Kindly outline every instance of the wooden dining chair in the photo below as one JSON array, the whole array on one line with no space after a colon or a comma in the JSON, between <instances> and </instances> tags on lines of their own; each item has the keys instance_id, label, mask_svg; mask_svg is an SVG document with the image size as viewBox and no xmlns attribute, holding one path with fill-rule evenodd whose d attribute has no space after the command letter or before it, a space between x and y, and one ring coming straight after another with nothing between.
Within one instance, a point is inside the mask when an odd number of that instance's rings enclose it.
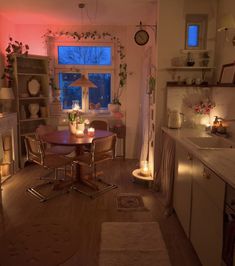
<instances>
[{"instance_id":1,"label":"wooden dining chair","mask_svg":"<svg viewBox=\"0 0 235 266\"><path fill-rule=\"evenodd\" d=\"M54 178L48 180L26 189L30 193L42 202L46 201L63 193L65 191L59 190L55 194L56 186L60 181L58 178L58 172L59 168L63 168L66 177L66 166L71 165L73 159L61 155L53 154L46 154L43 143L38 139L34 136L26 136L24 140L25 140L25 144L27 156L27 160L28 160L48 169L52 169L54 172ZM44 187L50 185L51 187L50 193L48 195L44 195L40 190Z\"/></svg>"},{"instance_id":2,"label":"wooden dining chair","mask_svg":"<svg viewBox=\"0 0 235 266\"><path fill-rule=\"evenodd\" d=\"M107 132L108 128L108 125L106 121L100 120L94 120L90 123L90 127L96 128L94 129L97 130L106 130Z\"/></svg>"},{"instance_id":3,"label":"wooden dining chair","mask_svg":"<svg viewBox=\"0 0 235 266\"><path fill-rule=\"evenodd\" d=\"M93 198L101 194L117 187L115 184L110 184L97 177L96 170L96 166L105 162L105 161L112 160L115 158L115 154L116 136L114 133L113 135L101 138L95 139L93 139L90 152L85 153L77 157L74 163L83 166L89 167L91 170L91 177L93 177L89 180L84 180L84 181L89 183L87 184L92 186L95 191L91 193L87 193L75 186L74 189L92 198ZM99 185L99 184L103 186L100 190Z\"/></svg>"},{"instance_id":4,"label":"wooden dining chair","mask_svg":"<svg viewBox=\"0 0 235 266\"><path fill-rule=\"evenodd\" d=\"M68 155L72 154L75 150L75 147L71 146L55 145L51 145L47 143L44 143L45 148L45 152L48 154ZM56 131L56 127L54 127L50 125L39 125L36 130L36 134L37 138L41 140L43 143L43 136L46 134L52 133L52 132Z\"/></svg>"}]
</instances>

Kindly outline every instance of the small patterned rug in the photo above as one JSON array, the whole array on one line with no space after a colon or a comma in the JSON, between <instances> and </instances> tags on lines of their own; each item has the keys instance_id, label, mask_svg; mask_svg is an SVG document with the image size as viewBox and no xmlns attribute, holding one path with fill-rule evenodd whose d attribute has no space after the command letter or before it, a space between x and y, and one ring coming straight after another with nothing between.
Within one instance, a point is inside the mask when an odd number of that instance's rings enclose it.
<instances>
[{"instance_id":1,"label":"small patterned rug","mask_svg":"<svg viewBox=\"0 0 235 266\"><path fill-rule=\"evenodd\" d=\"M101 244L99 258L99 266L171 266L170 260L169 258L167 249L163 239L159 225L157 222L106 222L102 224L101 235Z\"/></svg>"},{"instance_id":2,"label":"small patterned rug","mask_svg":"<svg viewBox=\"0 0 235 266\"><path fill-rule=\"evenodd\" d=\"M116 201L117 199L117 209L120 211L144 211L148 210L144 205L144 203L141 195L140 194L132 193L119 193L117 196Z\"/></svg>"}]
</instances>

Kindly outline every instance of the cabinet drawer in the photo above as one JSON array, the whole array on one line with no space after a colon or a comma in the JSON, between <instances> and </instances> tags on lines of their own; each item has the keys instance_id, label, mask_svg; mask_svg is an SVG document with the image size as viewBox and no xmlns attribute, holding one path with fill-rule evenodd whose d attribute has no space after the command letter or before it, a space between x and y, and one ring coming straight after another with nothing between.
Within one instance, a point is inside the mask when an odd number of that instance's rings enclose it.
<instances>
[{"instance_id":1,"label":"cabinet drawer","mask_svg":"<svg viewBox=\"0 0 235 266\"><path fill-rule=\"evenodd\" d=\"M225 182L220 178L212 171L208 168L204 166L202 166L200 170L202 172L194 178L194 181L196 181L208 196L217 207L221 210L225 209L224 208L225 187Z\"/></svg>"}]
</instances>

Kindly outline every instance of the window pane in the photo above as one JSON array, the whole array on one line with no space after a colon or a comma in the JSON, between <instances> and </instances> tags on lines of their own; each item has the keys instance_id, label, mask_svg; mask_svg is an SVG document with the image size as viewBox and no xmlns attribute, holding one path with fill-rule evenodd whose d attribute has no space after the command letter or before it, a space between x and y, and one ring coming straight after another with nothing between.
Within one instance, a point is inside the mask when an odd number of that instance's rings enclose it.
<instances>
[{"instance_id":1,"label":"window pane","mask_svg":"<svg viewBox=\"0 0 235 266\"><path fill-rule=\"evenodd\" d=\"M112 47L108 46L58 46L58 64L71 65L91 65L106 66L110 66L112 63Z\"/></svg>"},{"instance_id":2,"label":"window pane","mask_svg":"<svg viewBox=\"0 0 235 266\"><path fill-rule=\"evenodd\" d=\"M71 109L72 107L72 103L74 100L78 100L79 102L80 107L82 108L82 91L81 87L69 87L70 84L74 81L81 77L81 74L79 73L59 73L59 87L61 91L61 98L62 108L65 109Z\"/></svg>"},{"instance_id":3,"label":"window pane","mask_svg":"<svg viewBox=\"0 0 235 266\"><path fill-rule=\"evenodd\" d=\"M188 25L188 30L187 28L188 34L188 40L187 40L189 48L190 47L198 47L199 45L199 25Z\"/></svg>"},{"instance_id":4,"label":"window pane","mask_svg":"<svg viewBox=\"0 0 235 266\"><path fill-rule=\"evenodd\" d=\"M89 106L91 107L92 104L96 104L100 103L101 108L107 108L109 103L110 103L111 85L111 74L109 73L90 73L88 76L90 80L96 84L97 88L90 88L89 91Z\"/></svg>"}]
</instances>

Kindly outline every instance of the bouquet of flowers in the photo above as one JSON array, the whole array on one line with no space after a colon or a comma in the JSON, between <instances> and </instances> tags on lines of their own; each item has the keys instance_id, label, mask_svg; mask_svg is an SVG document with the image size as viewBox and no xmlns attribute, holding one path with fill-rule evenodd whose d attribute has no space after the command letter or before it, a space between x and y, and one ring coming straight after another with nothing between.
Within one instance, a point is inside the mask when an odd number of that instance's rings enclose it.
<instances>
[{"instance_id":1,"label":"bouquet of flowers","mask_svg":"<svg viewBox=\"0 0 235 266\"><path fill-rule=\"evenodd\" d=\"M196 114L205 114L209 115L211 110L215 107L215 103L214 103L208 99L205 101L201 101L197 104L193 105L192 108Z\"/></svg>"},{"instance_id":2,"label":"bouquet of flowers","mask_svg":"<svg viewBox=\"0 0 235 266\"><path fill-rule=\"evenodd\" d=\"M68 112L68 119L71 124L76 123L76 124L80 124L84 123L84 118L82 117L82 113L78 110L74 110L70 112Z\"/></svg>"}]
</instances>

